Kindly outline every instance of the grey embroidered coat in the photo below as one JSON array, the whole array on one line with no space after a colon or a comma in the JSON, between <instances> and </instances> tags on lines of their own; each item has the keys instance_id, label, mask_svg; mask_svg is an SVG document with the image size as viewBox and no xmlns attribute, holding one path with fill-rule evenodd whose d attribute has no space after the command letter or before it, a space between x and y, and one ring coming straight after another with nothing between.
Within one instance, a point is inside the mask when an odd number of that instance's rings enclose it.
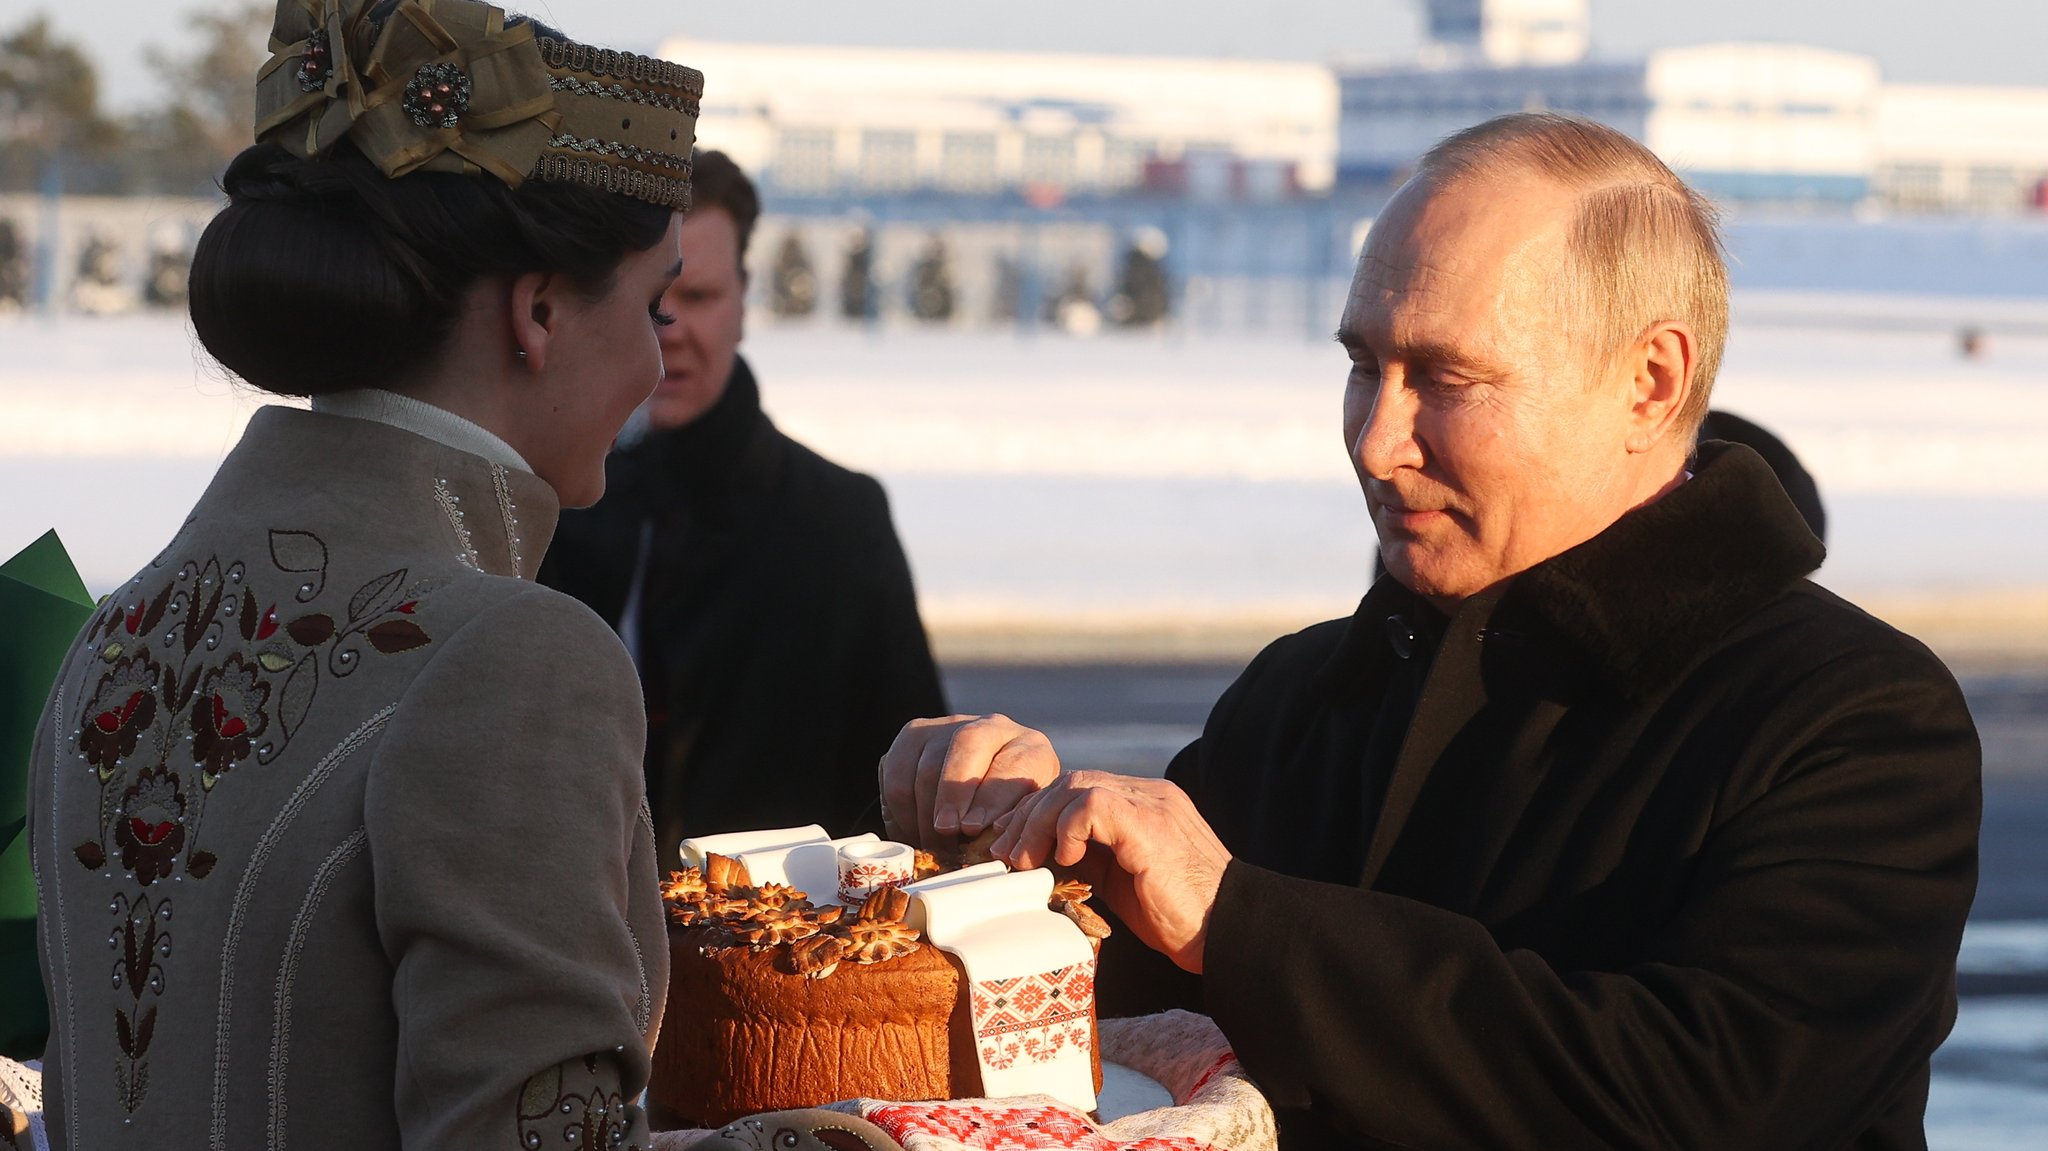
<instances>
[{"instance_id":1,"label":"grey embroidered coat","mask_svg":"<svg viewBox=\"0 0 2048 1151\"><path fill-rule=\"evenodd\" d=\"M170 547L96 613L59 676L36 746L30 816L53 1026L46 1064L50 1128L57 1148L610 1148L647 1142L638 1107L667 982L665 939L641 770L644 717L634 669L612 630L576 601L528 582L554 529L557 497L541 480L381 423L281 408L261 410Z\"/></svg>"}]
</instances>

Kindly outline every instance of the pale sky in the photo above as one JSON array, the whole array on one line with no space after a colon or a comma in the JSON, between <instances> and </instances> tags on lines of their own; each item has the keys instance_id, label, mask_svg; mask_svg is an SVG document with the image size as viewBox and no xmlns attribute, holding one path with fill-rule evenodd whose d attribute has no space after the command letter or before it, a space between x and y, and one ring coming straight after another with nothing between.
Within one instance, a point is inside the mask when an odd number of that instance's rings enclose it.
<instances>
[{"instance_id":1,"label":"pale sky","mask_svg":"<svg viewBox=\"0 0 2048 1151\"><path fill-rule=\"evenodd\" d=\"M545 18L579 40L647 52L672 35L727 40L1331 60L1403 57L1419 43L1419 0L1040 0L1027 4L981 0L729 0L724 5L671 0L506 0L504 6ZM2048 0L1593 0L1593 35L1597 54L1626 57L1654 48L1724 40L1793 42L1870 54L1892 81L2048 86ZM190 12L229 6L239 0L0 0L0 30L12 29L37 12L49 12L63 33L89 43L100 68L106 101L123 110L153 98L160 89L142 59L147 44L181 45Z\"/></svg>"}]
</instances>

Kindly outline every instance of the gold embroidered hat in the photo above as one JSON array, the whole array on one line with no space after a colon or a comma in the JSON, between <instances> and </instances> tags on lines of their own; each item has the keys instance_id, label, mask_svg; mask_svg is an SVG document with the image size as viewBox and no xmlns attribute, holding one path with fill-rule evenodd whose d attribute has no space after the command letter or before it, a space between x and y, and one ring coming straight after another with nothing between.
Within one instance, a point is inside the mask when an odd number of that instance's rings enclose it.
<instances>
[{"instance_id":1,"label":"gold embroidered hat","mask_svg":"<svg viewBox=\"0 0 2048 1151\"><path fill-rule=\"evenodd\" d=\"M704 84L701 72L667 61L540 36L529 22L507 26L504 11L477 0L279 0L268 60L258 73L255 135L303 157L318 157L346 137L388 177L421 170L493 175L514 188L527 179L577 182L680 210L689 207L690 152Z\"/></svg>"}]
</instances>

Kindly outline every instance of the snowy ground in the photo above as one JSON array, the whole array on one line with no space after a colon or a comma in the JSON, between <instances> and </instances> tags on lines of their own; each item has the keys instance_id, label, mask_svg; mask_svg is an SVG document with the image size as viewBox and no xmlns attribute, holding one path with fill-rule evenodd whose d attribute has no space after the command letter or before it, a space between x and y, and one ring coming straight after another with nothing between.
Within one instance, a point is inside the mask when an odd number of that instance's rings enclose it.
<instances>
[{"instance_id":1,"label":"snowy ground","mask_svg":"<svg viewBox=\"0 0 2048 1151\"><path fill-rule=\"evenodd\" d=\"M2048 995L1964 996L1953 1032L1937 1055L1927 1117L1930 1151L2035 1151L2048 1146ZM1959 967L1964 974L1988 970L2048 976L2048 921L1972 925L1966 932Z\"/></svg>"},{"instance_id":2,"label":"snowy ground","mask_svg":"<svg viewBox=\"0 0 2048 1151\"><path fill-rule=\"evenodd\" d=\"M1343 359L1333 345L1304 338L1178 335L1080 340L1045 334L849 330L821 324L781 327L762 322L748 344L772 414L787 430L831 457L884 478L933 623L1304 621L1346 611L1366 583L1371 534L1337 431ZM1830 511L1832 556L1821 578L1854 596L1981 595L2048 584L2048 301L1911 301L1775 294L1737 301L1738 320L1716 402L1779 431L1818 476ZM182 321L159 316L0 321L0 492L0 554L58 525L94 588L111 587L144 561L196 497L258 400L202 362ZM1994 334L1981 360L1960 358L1951 325L1987 308L2013 334Z\"/></svg>"}]
</instances>

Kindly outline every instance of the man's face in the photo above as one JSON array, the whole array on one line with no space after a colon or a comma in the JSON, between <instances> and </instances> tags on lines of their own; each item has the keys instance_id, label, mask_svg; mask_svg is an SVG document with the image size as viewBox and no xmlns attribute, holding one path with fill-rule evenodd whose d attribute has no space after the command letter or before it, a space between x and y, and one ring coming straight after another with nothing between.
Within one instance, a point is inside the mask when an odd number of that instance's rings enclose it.
<instances>
[{"instance_id":1,"label":"man's face","mask_svg":"<svg viewBox=\"0 0 2048 1151\"><path fill-rule=\"evenodd\" d=\"M1630 373L1606 367L1605 350L1573 346L1558 289L1574 210L1574 194L1535 176L1508 172L1438 189L1420 178L1399 191L1370 231L1338 334L1353 360L1344 400L1344 430L1390 574L1444 608L1596 535L1641 499L1642 464L1628 453L1633 399Z\"/></svg>"},{"instance_id":2,"label":"man's face","mask_svg":"<svg viewBox=\"0 0 2048 1151\"><path fill-rule=\"evenodd\" d=\"M722 208L708 207L685 214L680 223L682 271L663 299L663 310L675 320L659 332L665 375L645 407L651 426L657 429L676 428L695 421L719 401L726 387L743 334L745 280L738 264L738 231L730 214Z\"/></svg>"}]
</instances>

